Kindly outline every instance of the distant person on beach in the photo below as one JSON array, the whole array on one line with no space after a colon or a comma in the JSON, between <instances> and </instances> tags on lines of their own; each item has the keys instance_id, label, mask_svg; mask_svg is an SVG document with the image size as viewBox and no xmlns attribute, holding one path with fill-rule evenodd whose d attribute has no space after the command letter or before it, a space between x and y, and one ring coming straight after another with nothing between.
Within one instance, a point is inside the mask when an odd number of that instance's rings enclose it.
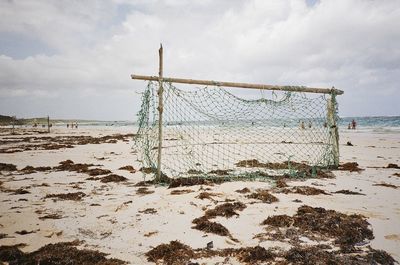
<instances>
[{"instance_id":1,"label":"distant person on beach","mask_svg":"<svg viewBox=\"0 0 400 265\"><path fill-rule=\"evenodd\" d=\"M69 128L69 123L67 123L67 128Z\"/></svg>"},{"instance_id":2,"label":"distant person on beach","mask_svg":"<svg viewBox=\"0 0 400 265\"><path fill-rule=\"evenodd\" d=\"M351 127L351 123L348 124L348 128L349 130L353 127Z\"/></svg>"},{"instance_id":3,"label":"distant person on beach","mask_svg":"<svg viewBox=\"0 0 400 265\"><path fill-rule=\"evenodd\" d=\"M303 131L305 128L305 126L304 121L301 121L300 126L300 127Z\"/></svg>"},{"instance_id":4,"label":"distant person on beach","mask_svg":"<svg viewBox=\"0 0 400 265\"><path fill-rule=\"evenodd\" d=\"M309 128L312 128L312 125L311 120L308 125Z\"/></svg>"},{"instance_id":5,"label":"distant person on beach","mask_svg":"<svg viewBox=\"0 0 400 265\"><path fill-rule=\"evenodd\" d=\"M353 118L352 123L352 129L356 129L356 122Z\"/></svg>"}]
</instances>

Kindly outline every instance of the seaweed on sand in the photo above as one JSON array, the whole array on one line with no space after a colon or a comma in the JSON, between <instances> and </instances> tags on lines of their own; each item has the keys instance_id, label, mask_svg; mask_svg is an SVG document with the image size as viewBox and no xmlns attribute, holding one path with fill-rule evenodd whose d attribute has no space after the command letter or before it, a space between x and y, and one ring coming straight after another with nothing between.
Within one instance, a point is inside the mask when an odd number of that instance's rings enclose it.
<instances>
[{"instance_id":1,"label":"seaweed on sand","mask_svg":"<svg viewBox=\"0 0 400 265\"><path fill-rule=\"evenodd\" d=\"M220 193L205 192L201 192L198 196L195 197L202 200L204 199L208 199L214 201L213 196L219 196L222 194Z\"/></svg>"},{"instance_id":2,"label":"seaweed on sand","mask_svg":"<svg viewBox=\"0 0 400 265\"><path fill-rule=\"evenodd\" d=\"M104 183L115 182L122 182L127 180L128 179L124 177L119 175L113 174L111 174L107 176L101 178L100 181Z\"/></svg>"},{"instance_id":3,"label":"seaweed on sand","mask_svg":"<svg viewBox=\"0 0 400 265\"><path fill-rule=\"evenodd\" d=\"M322 178L332 178L331 173L324 171L319 168L315 168L306 164L293 161L278 162L272 163L271 162L265 163L260 162L256 159L250 159L248 160L244 160L240 161L235 164L237 167L258 168L264 168L272 170L285 170L289 169L297 171L299 175L304 175L308 177L315 176Z\"/></svg>"},{"instance_id":4,"label":"seaweed on sand","mask_svg":"<svg viewBox=\"0 0 400 265\"><path fill-rule=\"evenodd\" d=\"M266 248L259 246L235 248L227 248L215 250L207 248L203 248L193 249L189 246L177 241L172 241L167 244L161 244L155 247L146 253L147 260L159 264L173 265L182 264L199 264L194 261L200 259L216 257L226 257L224 264L228 263L230 258L234 258L245 264L325 264L330 264L334 265L345 264L386 264L391 265L396 262L389 254L384 251L373 249L369 247L363 251L359 250L355 253L344 253L340 251L327 251L327 245L320 244L313 246L295 246L286 251L281 249L273 248Z\"/></svg>"},{"instance_id":5,"label":"seaweed on sand","mask_svg":"<svg viewBox=\"0 0 400 265\"><path fill-rule=\"evenodd\" d=\"M218 235L223 236L227 236L231 237L231 235L228 229L222 225L218 223L209 221L207 217L203 216L204 217L196 218L191 222L195 224L192 228L209 233L217 234Z\"/></svg>"},{"instance_id":6,"label":"seaweed on sand","mask_svg":"<svg viewBox=\"0 0 400 265\"><path fill-rule=\"evenodd\" d=\"M282 189L276 192L278 192L287 194L289 193L293 193L305 195L321 195L319 194L329 195L329 194L325 192L325 191L314 187L304 186L294 186L296 187L286 188Z\"/></svg>"},{"instance_id":7,"label":"seaweed on sand","mask_svg":"<svg viewBox=\"0 0 400 265\"><path fill-rule=\"evenodd\" d=\"M31 264L35 264L48 265L52 264L57 265L83 264L90 265L114 265L127 264L124 261L116 259L108 259L105 257L109 254L102 253L98 251L88 250L80 250L75 247L80 243L76 242L61 242L63 243L49 244L42 247L36 251L29 253L25 253L18 249L18 246L0 246L0 261L7 262L11 265L16 264L26 265Z\"/></svg>"},{"instance_id":8,"label":"seaweed on sand","mask_svg":"<svg viewBox=\"0 0 400 265\"><path fill-rule=\"evenodd\" d=\"M178 195L190 193L194 192L193 190L189 189L183 189L181 190L174 190L169 193L172 195Z\"/></svg>"},{"instance_id":9,"label":"seaweed on sand","mask_svg":"<svg viewBox=\"0 0 400 265\"><path fill-rule=\"evenodd\" d=\"M216 222L213 222L209 220L218 216L223 216L229 218L235 215L237 216L239 215L235 210L241 211L247 207L241 202L236 202L234 203L225 203L217 206L213 209L207 210L204 216L195 219L191 222L196 225L191 228L209 233L213 233L222 236L226 236L230 238L233 242L238 242L238 240L234 238L230 233L228 229L222 225Z\"/></svg>"},{"instance_id":10,"label":"seaweed on sand","mask_svg":"<svg viewBox=\"0 0 400 265\"><path fill-rule=\"evenodd\" d=\"M246 205L240 202L236 202L232 203L225 203L217 206L213 209L207 210L204 215L208 218L214 218L217 216L222 216L228 218L229 218L233 216L239 216L239 215L236 211L236 210L241 211L246 208Z\"/></svg>"},{"instance_id":11,"label":"seaweed on sand","mask_svg":"<svg viewBox=\"0 0 400 265\"><path fill-rule=\"evenodd\" d=\"M271 204L271 203L279 201L278 198L277 198L271 194L270 194L268 190L264 190L260 189L253 193L246 196L247 198L260 200L264 203L266 203Z\"/></svg>"},{"instance_id":12,"label":"seaweed on sand","mask_svg":"<svg viewBox=\"0 0 400 265\"><path fill-rule=\"evenodd\" d=\"M399 167L398 165L393 163L389 163L387 166L387 168L389 168L400 169L400 165Z\"/></svg>"},{"instance_id":13,"label":"seaweed on sand","mask_svg":"<svg viewBox=\"0 0 400 265\"><path fill-rule=\"evenodd\" d=\"M149 191L147 187L139 187L141 188L137 189L136 194L145 195L151 194L155 192L151 190L150 189Z\"/></svg>"},{"instance_id":14,"label":"seaweed on sand","mask_svg":"<svg viewBox=\"0 0 400 265\"><path fill-rule=\"evenodd\" d=\"M361 242L366 239L374 239L373 234L365 217L356 214L348 215L331 210L327 210L319 207L314 208L305 205L298 208L297 212L294 216L280 215L269 217L260 224L278 227L287 227L292 226L300 230L304 234L310 233L324 236L335 239L335 243L346 249L351 248L355 244Z\"/></svg>"},{"instance_id":15,"label":"seaweed on sand","mask_svg":"<svg viewBox=\"0 0 400 265\"><path fill-rule=\"evenodd\" d=\"M249 188L245 187L245 188L237 190L235 192L243 194L248 193L250 193L251 192Z\"/></svg>"},{"instance_id":16,"label":"seaweed on sand","mask_svg":"<svg viewBox=\"0 0 400 265\"><path fill-rule=\"evenodd\" d=\"M82 198L86 196L86 194L82 192L73 192L75 193L71 193L53 194L48 194L44 197L47 198L57 198L63 200L69 200L78 201L82 200Z\"/></svg>"},{"instance_id":17,"label":"seaweed on sand","mask_svg":"<svg viewBox=\"0 0 400 265\"><path fill-rule=\"evenodd\" d=\"M379 186L392 188L397 189L398 187L398 186L391 184L383 182L382 183L374 184L372 185L375 186Z\"/></svg>"},{"instance_id":18,"label":"seaweed on sand","mask_svg":"<svg viewBox=\"0 0 400 265\"><path fill-rule=\"evenodd\" d=\"M195 253L192 248L177 241L172 241L168 244L163 244L159 245L146 253L147 260L155 263L162 259L162 264L171 265L185 264L189 262L193 258L195 257Z\"/></svg>"},{"instance_id":19,"label":"seaweed on sand","mask_svg":"<svg viewBox=\"0 0 400 265\"><path fill-rule=\"evenodd\" d=\"M354 172L354 171L359 172L363 170L365 170L358 167L360 165L356 162L346 162L348 163L341 164L339 165L338 170Z\"/></svg>"},{"instance_id":20,"label":"seaweed on sand","mask_svg":"<svg viewBox=\"0 0 400 265\"><path fill-rule=\"evenodd\" d=\"M353 191L347 190L339 190L333 193L337 193L349 195L364 195L365 197L365 194Z\"/></svg>"},{"instance_id":21,"label":"seaweed on sand","mask_svg":"<svg viewBox=\"0 0 400 265\"><path fill-rule=\"evenodd\" d=\"M12 164L4 163L0 163L0 171L17 171L17 169L16 165Z\"/></svg>"},{"instance_id":22,"label":"seaweed on sand","mask_svg":"<svg viewBox=\"0 0 400 265\"><path fill-rule=\"evenodd\" d=\"M131 173L135 173L136 171L136 170L133 166L129 165L121 167L120 166L119 170L125 170L130 172Z\"/></svg>"}]
</instances>

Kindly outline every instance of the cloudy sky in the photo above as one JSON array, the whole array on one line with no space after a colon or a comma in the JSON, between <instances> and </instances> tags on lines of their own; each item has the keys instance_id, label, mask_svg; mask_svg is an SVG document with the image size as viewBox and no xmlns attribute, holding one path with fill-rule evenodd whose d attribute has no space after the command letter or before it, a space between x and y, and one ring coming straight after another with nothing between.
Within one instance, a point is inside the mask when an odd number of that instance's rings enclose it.
<instances>
[{"instance_id":1,"label":"cloudy sky","mask_svg":"<svg viewBox=\"0 0 400 265\"><path fill-rule=\"evenodd\" d=\"M130 80L131 73L157 75L159 43L163 43L165 55L164 76L216 80L286 85L302 85L324 87L335 87L346 91L339 99L341 116L361 116L400 115L400 0L174 0L106 0L102 1L82 0L0 0L0 114L28 117L49 115L56 118L70 118L116 120L134 120L140 104L140 94L146 82Z\"/></svg>"}]
</instances>

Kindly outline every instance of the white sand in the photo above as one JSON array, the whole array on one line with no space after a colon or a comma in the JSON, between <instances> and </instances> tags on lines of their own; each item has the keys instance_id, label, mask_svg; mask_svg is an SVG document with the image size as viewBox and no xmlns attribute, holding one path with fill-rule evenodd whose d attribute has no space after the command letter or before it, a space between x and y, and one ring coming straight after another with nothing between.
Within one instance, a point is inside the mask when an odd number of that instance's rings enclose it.
<instances>
[{"instance_id":1,"label":"white sand","mask_svg":"<svg viewBox=\"0 0 400 265\"><path fill-rule=\"evenodd\" d=\"M349 214L358 213L367 216L375 237L370 243L373 248L385 250L400 262L400 177L392 175L400 169L373 168L386 166L390 163L400 164L400 134L379 134L343 131L340 140L341 162L358 162L365 171L359 172L334 171L336 178L288 182L289 186L304 185L314 186L330 192L346 189L367 194L363 196L338 194L310 196L278 193L274 194L281 201L271 204L256 203L249 204L252 200L234 191L246 187L252 190L259 188L270 188L271 184L267 182L233 182L212 186L209 192L222 193L215 200L235 199L246 204L247 208L240 212L240 216L228 219L219 217L214 220L227 227L234 237L241 242L236 243L228 238L191 229L193 219L204 214L203 207L212 208L216 202L195 198L202 187L196 186L175 189L191 189L195 192L181 195L170 195L171 190L161 186L149 186L154 193L147 195L137 195L134 184L142 180L143 175L139 172L134 174L117 169L128 164L140 169L132 141L113 144L89 144L67 149L44 151L29 151L7 154L0 154L0 162L16 164L19 170L27 165L36 166L57 166L60 161L70 159L77 163L102 164L101 168L107 169L130 180L126 183L102 183L98 181L85 181L87 174L65 171L45 173L41 172L25 175L4 172L0 179L3 183L3 187L13 189L25 187L31 194L12 195L0 191L0 232L12 237L0 239L0 245L27 244L23 251L33 251L48 243L71 241L77 239L86 241L81 247L102 251L113 257L128 261L133 264L148 264L144 253L162 243L177 240L194 248L206 247L207 242L213 241L216 249L231 247L254 246L259 244L264 247L277 246L288 248L289 244L278 242L260 242L252 237L263 232L263 227L258 224L269 216L279 214L293 215L299 206L304 204L315 207L322 207ZM50 136L74 133L78 135L106 135L114 133L135 132L133 128L120 128L116 129L102 128L81 128L77 130L71 130L56 128ZM46 194L74 192L81 191L88 195L81 201L55 201L44 198ZM64 218L56 220L51 219L41 220L37 218L48 213L60 213ZM399 186L397 189L372 185L383 182ZM147 214L138 212L152 207L158 211L154 214ZM25 235L19 235L14 232L23 230L37 232ZM224 258L216 258L204 261L212 264ZM79 189L73 188L71 182L78 182ZM351 141L355 146L346 146L346 141ZM300 199L302 203L291 202L295 199ZM146 238L145 233L156 232ZM46 182L49 186L38 186ZM29 201L19 201L24 197ZM102 206L89 206L92 204L99 204Z\"/></svg>"}]
</instances>

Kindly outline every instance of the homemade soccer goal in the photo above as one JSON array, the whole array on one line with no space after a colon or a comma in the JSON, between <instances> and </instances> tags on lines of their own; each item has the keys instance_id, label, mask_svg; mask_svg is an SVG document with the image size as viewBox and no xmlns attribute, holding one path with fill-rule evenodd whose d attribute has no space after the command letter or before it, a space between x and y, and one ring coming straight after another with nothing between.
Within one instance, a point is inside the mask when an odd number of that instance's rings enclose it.
<instances>
[{"instance_id":1,"label":"homemade soccer goal","mask_svg":"<svg viewBox=\"0 0 400 265\"><path fill-rule=\"evenodd\" d=\"M298 174L301 168L304 175L304 168L312 175L320 168L338 167L339 156L336 95L341 95L343 91L335 89L312 88L301 86L279 86L171 78L163 77L162 46L159 51L160 61L160 69L159 76L147 76L131 75L132 79L149 80L142 97L141 109L138 115L139 128L136 139L136 145L143 168L155 173L156 179L161 180L165 174L170 178L183 177L196 177L215 178L224 177L257 178L280 174ZM278 91L269 99L265 97L265 90ZM177 88L177 83L186 84Z\"/></svg>"}]
</instances>

